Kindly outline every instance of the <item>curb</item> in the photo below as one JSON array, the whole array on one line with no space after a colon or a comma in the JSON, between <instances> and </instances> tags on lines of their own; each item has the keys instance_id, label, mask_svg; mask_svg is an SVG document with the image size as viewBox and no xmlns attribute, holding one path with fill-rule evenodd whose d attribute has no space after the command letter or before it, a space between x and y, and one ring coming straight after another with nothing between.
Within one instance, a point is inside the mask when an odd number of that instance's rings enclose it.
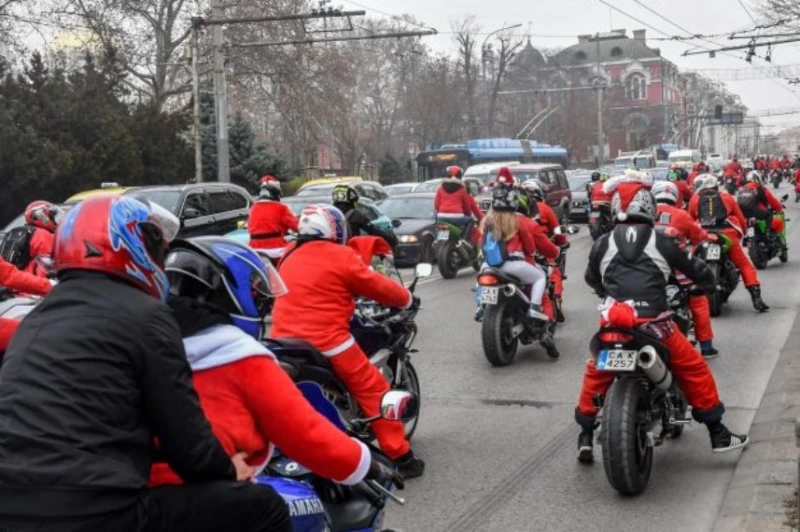
<instances>
[{"instance_id":1,"label":"curb","mask_svg":"<svg viewBox=\"0 0 800 532\"><path fill-rule=\"evenodd\" d=\"M742 453L713 528L713 532L784 532L794 530L788 523L787 503L793 499L798 481L798 446L800 442L800 427L795 425L800 419L800 314L798 314L782 349L750 429L751 442L746 450Z\"/></svg>"}]
</instances>

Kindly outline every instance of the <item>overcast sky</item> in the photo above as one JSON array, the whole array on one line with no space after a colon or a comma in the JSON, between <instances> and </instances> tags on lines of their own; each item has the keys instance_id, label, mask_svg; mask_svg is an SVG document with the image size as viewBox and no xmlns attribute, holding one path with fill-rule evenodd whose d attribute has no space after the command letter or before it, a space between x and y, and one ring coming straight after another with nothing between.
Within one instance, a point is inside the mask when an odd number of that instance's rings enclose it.
<instances>
[{"instance_id":1,"label":"overcast sky","mask_svg":"<svg viewBox=\"0 0 800 532\"><path fill-rule=\"evenodd\" d=\"M505 25L524 24L513 32L525 36L529 26L533 46L548 48L568 46L577 42L574 36L625 28L630 36L633 29L646 29L649 46L661 48L663 56L683 69L749 69L758 73L761 66L761 78L776 76L775 69L761 59L753 59L752 66L744 61L744 52L729 52L736 57L729 57L719 54L713 59L706 54L682 58L681 53L694 46L684 42L654 41L650 38L665 38L662 34L613 10L597 0L341 0L349 8L364 7L370 16L411 14L426 25L436 28L442 35L423 38L427 44L437 50L453 52L455 48L450 22L468 15L475 15L484 32L488 33ZM693 34L713 35L753 26L753 22L738 0L639 0L645 5ZM741 96L745 104L752 110L784 108L800 108L800 86L791 86L782 79L760 79L745 81L726 81L729 90ZM687 35L678 28L644 8L634 0L606 0L609 4L670 36ZM776 46L772 54L772 65L800 65L800 46L795 44ZM800 125L800 114L762 118L762 123L774 125L766 132L774 133L786 127ZM757 0L742 0L756 20L760 20ZM724 37L714 37L714 41L723 46L747 43L741 40L731 41ZM706 43L695 41L699 46L714 47ZM762 57L767 49L759 48L758 53Z\"/></svg>"}]
</instances>

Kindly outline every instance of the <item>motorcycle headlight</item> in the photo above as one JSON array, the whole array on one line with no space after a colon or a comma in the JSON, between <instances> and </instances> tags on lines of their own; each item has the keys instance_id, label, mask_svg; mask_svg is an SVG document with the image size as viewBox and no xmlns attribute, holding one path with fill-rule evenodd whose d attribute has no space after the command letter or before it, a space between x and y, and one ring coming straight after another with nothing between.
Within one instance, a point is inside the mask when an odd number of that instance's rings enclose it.
<instances>
[{"instance_id":1,"label":"motorcycle headlight","mask_svg":"<svg viewBox=\"0 0 800 532\"><path fill-rule=\"evenodd\" d=\"M417 243L419 240L417 236L415 235L402 235L398 237L399 242L404 243Z\"/></svg>"}]
</instances>

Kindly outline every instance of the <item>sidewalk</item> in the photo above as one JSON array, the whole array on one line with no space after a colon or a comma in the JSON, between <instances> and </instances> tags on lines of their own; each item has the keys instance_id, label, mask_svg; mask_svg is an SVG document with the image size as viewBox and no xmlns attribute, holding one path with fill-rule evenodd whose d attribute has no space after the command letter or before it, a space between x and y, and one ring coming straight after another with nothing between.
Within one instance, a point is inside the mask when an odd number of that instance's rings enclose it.
<instances>
[{"instance_id":1,"label":"sidewalk","mask_svg":"<svg viewBox=\"0 0 800 532\"><path fill-rule=\"evenodd\" d=\"M785 532L796 530L798 463L800 433L796 434L795 428L800 414L800 313L795 319L754 419L749 434L753 441L742 454L715 524L714 532ZM794 525L789 517L790 513L794 513Z\"/></svg>"}]
</instances>

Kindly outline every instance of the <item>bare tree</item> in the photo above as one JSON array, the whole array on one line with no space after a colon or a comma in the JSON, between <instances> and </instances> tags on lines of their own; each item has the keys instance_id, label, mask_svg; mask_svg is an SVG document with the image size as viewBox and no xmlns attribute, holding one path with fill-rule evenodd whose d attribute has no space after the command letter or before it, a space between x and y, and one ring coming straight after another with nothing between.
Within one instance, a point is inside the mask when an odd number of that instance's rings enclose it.
<instances>
[{"instance_id":1,"label":"bare tree","mask_svg":"<svg viewBox=\"0 0 800 532\"><path fill-rule=\"evenodd\" d=\"M489 137L495 134L494 127L496 116L498 93L499 93L507 71L509 64L516 55L517 51L522 47L523 41L520 39L514 39L511 34L499 34L500 47L497 56L497 64L493 74L491 93L487 116L486 131Z\"/></svg>"},{"instance_id":2,"label":"bare tree","mask_svg":"<svg viewBox=\"0 0 800 532\"><path fill-rule=\"evenodd\" d=\"M474 134L478 128L476 117L476 101L477 67L475 58L476 35L480 29L477 25L473 16L469 16L453 24L453 30L456 34L455 39L458 46L458 62L463 72L466 95L467 113L468 118L469 134Z\"/></svg>"}]
</instances>

